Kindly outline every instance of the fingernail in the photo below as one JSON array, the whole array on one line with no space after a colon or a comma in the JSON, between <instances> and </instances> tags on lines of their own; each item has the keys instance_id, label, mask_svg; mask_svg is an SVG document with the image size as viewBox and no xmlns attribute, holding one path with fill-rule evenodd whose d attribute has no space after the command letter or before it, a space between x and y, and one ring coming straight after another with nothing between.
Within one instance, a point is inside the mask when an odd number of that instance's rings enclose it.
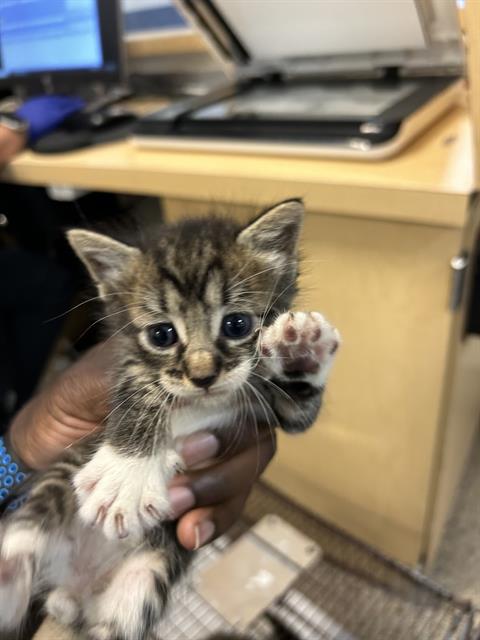
<instances>
[{"instance_id":1,"label":"fingernail","mask_svg":"<svg viewBox=\"0 0 480 640\"><path fill-rule=\"evenodd\" d=\"M209 541L210 541L213 536L215 532L215 524L211 521L208 520L201 522L195 526L195 545L194 550L197 550Z\"/></svg>"},{"instance_id":2,"label":"fingernail","mask_svg":"<svg viewBox=\"0 0 480 640\"><path fill-rule=\"evenodd\" d=\"M172 519L175 519L193 507L195 503L195 498L193 493L188 487L173 487L168 492L172 517Z\"/></svg>"},{"instance_id":3,"label":"fingernail","mask_svg":"<svg viewBox=\"0 0 480 640\"><path fill-rule=\"evenodd\" d=\"M219 441L214 435L207 433L201 433L203 434L194 435L187 438L179 444L180 453L187 467L192 467L213 458L218 453L220 445Z\"/></svg>"}]
</instances>

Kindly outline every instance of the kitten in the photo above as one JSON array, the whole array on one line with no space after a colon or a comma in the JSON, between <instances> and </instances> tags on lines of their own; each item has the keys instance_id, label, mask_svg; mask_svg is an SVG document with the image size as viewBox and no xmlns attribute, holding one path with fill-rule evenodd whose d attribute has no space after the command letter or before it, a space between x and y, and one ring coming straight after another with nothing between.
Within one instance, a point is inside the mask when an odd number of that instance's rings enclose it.
<instances>
[{"instance_id":1,"label":"kitten","mask_svg":"<svg viewBox=\"0 0 480 640\"><path fill-rule=\"evenodd\" d=\"M20 627L33 595L45 597L45 609L62 623L84 631L91 640L140 640L154 634L166 605L170 588L187 567L190 554L176 542L175 523L169 522L168 482L183 465L172 440L204 428L230 429L232 440L247 420L281 427L288 432L302 432L313 424L319 410L327 375L340 339L337 331L318 313L289 312L295 294L298 271L298 241L303 215L302 201L290 200L270 208L245 227L231 220L212 217L159 226L157 234L141 247L128 246L106 236L81 229L68 232L70 243L87 268L103 299L114 357L112 409L103 432L73 446L35 482L24 505L4 522L0 551L0 631Z\"/></svg>"}]
</instances>

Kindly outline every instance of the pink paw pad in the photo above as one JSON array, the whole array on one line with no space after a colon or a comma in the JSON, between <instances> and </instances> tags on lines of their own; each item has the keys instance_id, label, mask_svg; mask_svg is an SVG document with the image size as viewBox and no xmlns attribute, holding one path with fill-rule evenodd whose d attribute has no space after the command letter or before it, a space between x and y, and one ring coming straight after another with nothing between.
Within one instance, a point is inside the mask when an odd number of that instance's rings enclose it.
<instances>
[{"instance_id":1,"label":"pink paw pad","mask_svg":"<svg viewBox=\"0 0 480 640\"><path fill-rule=\"evenodd\" d=\"M282 373L289 377L297 376L315 378L318 384L323 384L331 362L340 342L339 334L319 312L289 312L281 315L271 326L264 330L261 337L260 354L271 361L271 367L277 375Z\"/></svg>"}]
</instances>

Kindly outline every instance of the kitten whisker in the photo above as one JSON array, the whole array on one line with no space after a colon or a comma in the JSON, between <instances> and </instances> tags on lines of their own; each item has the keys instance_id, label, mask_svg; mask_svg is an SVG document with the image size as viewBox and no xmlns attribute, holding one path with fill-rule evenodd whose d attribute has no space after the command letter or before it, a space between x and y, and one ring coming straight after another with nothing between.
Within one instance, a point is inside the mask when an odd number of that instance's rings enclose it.
<instances>
[{"instance_id":1,"label":"kitten whisker","mask_svg":"<svg viewBox=\"0 0 480 640\"><path fill-rule=\"evenodd\" d=\"M145 312L139 316L134 318L130 321L121 327L116 331L106 340L104 344L106 344L112 339L133 323L137 322L141 318L148 315L151 315L150 312Z\"/></svg>"},{"instance_id":2,"label":"kitten whisker","mask_svg":"<svg viewBox=\"0 0 480 640\"><path fill-rule=\"evenodd\" d=\"M151 423L153 430L153 440L151 448L151 452L157 451L157 443L160 435L159 430L159 426L162 421L161 419L171 405L172 404L167 401L172 400L172 395L163 388L159 386L157 394L154 401L156 403L161 401L158 406L158 410L155 415ZM148 430L145 430L140 445L142 452L145 448L145 443L148 437ZM166 429L165 436L168 435ZM140 418L139 423L143 422Z\"/></svg>"},{"instance_id":3,"label":"kitten whisker","mask_svg":"<svg viewBox=\"0 0 480 640\"><path fill-rule=\"evenodd\" d=\"M136 292L127 291L115 292L91 297L86 300L81 302L58 315L47 319L42 322L48 323L61 318L65 316L75 310L85 305L96 300L102 300L107 297L111 296L120 295L126 295L133 294Z\"/></svg>"},{"instance_id":4,"label":"kitten whisker","mask_svg":"<svg viewBox=\"0 0 480 640\"><path fill-rule=\"evenodd\" d=\"M121 402L117 405L107 414L103 420L103 422L106 422L123 404L129 400L135 395L138 393L142 392L152 383L149 383L136 390L133 393L128 396Z\"/></svg>"},{"instance_id":5,"label":"kitten whisker","mask_svg":"<svg viewBox=\"0 0 480 640\"><path fill-rule=\"evenodd\" d=\"M276 264L271 266L254 273L250 275L238 282L235 282L234 284L227 288L227 292L230 292L246 282L257 277L262 274L266 273L273 270L278 270L279 268L278 264ZM283 266L290 266L298 264L296 260L291 260L293 261L288 261L283 264Z\"/></svg>"},{"instance_id":6,"label":"kitten whisker","mask_svg":"<svg viewBox=\"0 0 480 640\"><path fill-rule=\"evenodd\" d=\"M302 410L299 406L287 392L270 379L265 377L258 373L252 371L252 374L261 379L266 383L275 388L279 392L287 399L294 404L299 411L302 412Z\"/></svg>"},{"instance_id":7,"label":"kitten whisker","mask_svg":"<svg viewBox=\"0 0 480 640\"><path fill-rule=\"evenodd\" d=\"M97 319L93 322L76 338L76 342L80 341L82 337L96 325L106 319L120 314L133 309L140 309L144 308L140 305L130 305L121 309Z\"/></svg>"},{"instance_id":8,"label":"kitten whisker","mask_svg":"<svg viewBox=\"0 0 480 640\"><path fill-rule=\"evenodd\" d=\"M220 459L227 459L230 452L235 450L238 444L241 439L242 431L246 427L243 421L243 409L242 405L237 402L232 402L232 404L235 408L235 413L231 422L232 426L236 424L237 419L237 415L240 409L242 410L241 418L242 418L239 422L239 427L234 433L232 439L227 446L222 452ZM236 389L234 393L234 399L236 399L237 393L242 391L241 387Z\"/></svg>"},{"instance_id":9,"label":"kitten whisker","mask_svg":"<svg viewBox=\"0 0 480 640\"><path fill-rule=\"evenodd\" d=\"M279 298L291 288L295 286L295 283L289 283L288 285L281 290L279 294L275 297L273 301L269 301L267 308L263 315L263 318L267 319L266 318L275 304ZM275 287L276 285L278 283L275 283ZM262 327L263 329L263 324Z\"/></svg>"},{"instance_id":10,"label":"kitten whisker","mask_svg":"<svg viewBox=\"0 0 480 640\"><path fill-rule=\"evenodd\" d=\"M271 429L271 420L272 416L275 420L276 417L271 407L259 389L256 389L250 382L246 381L247 386L251 389L255 396L260 406L264 412L266 424L267 428ZM258 446L257 447L257 462L254 477L255 479L257 477L259 472L260 466L260 439L258 425L258 420L255 420L255 426Z\"/></svg>"}]
</instances>

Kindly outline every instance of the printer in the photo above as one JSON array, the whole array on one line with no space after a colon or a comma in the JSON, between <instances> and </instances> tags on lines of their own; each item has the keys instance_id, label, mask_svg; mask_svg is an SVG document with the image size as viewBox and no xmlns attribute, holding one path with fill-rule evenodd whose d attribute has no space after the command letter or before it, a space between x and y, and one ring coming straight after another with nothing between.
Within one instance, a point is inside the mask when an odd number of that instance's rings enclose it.
<instances>
[{"instance_id":1,"label":"printer","mask_svg":"<svg viewBox=\"0 0 480 640\"><path fill-rule=\"evenodd\" d=\"M462 91L464 62L462 39L455 0L180 0L176 3L194 29L202 33L213 54L219 58L229 78L228 82L206 95L181 100L141 119L134 134L134 144L144 147L308 157L317 156L376 160L395 155L458 101Z\"/></svg>"}]
</instances>

